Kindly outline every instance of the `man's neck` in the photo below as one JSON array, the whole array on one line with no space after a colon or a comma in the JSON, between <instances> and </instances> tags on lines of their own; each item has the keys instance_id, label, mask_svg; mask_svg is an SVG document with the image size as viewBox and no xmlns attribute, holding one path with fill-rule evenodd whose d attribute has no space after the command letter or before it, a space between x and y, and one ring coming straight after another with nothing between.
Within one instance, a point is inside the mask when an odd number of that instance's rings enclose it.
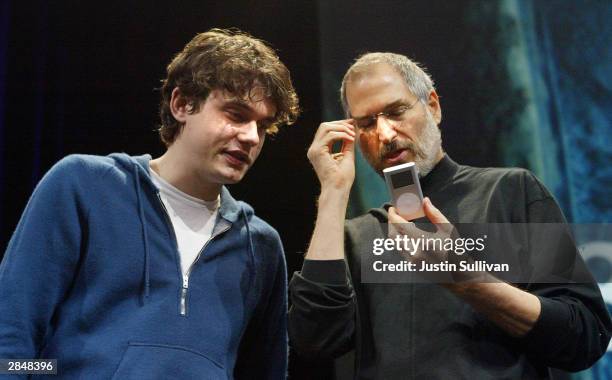
<instances>
[{"instance_id":1,"label":"man's neck","mask_svg":"<svg viewBox=\"0 0 612 380\"><path fill-rule=\"evenodd\" d=\"M213 184L201 181L197 173L190 171L189 165L184 164L187 160L171 150L169 150L160 157L150 161L150 168L162 178L173 186L185 193L192 196L205 201L212 201L217 199L221 190L221 184Z\"/></svg>"},{"instance_id":2,"label":"man's neck","mask_svg":"<svg viewBox=\"0 0 612 380\"><path fill-rule=\"evenodd\" d=\"M444 152L441 146L436 155L436 158L434 168L435 166L435 165L439 164L441 160L442 160L444 156Z\"/></svg>"}]
</instances>

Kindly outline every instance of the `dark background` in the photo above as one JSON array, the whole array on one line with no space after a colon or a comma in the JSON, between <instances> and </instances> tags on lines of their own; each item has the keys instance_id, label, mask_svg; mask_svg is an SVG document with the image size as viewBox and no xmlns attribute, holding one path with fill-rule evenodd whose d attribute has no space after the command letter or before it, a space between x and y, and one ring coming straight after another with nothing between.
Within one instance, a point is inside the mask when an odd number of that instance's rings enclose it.
<instances>
[{"instance_id":1,"label":"dark background","mask_svg":"<svg viewBox=\"0 0 612 380\"><path fill-rule=\"evenodd\" d=\"M533 170L555 193L570 222L611 222L612 204L608 193L612 184L610 130L610 24L611 6L605 1L436 0L432 1L238 1L208 2L195 0L175 2L121 1L92 2L74 1L0 1L0 239L3 252L34 186L48 169L61 158L70 153L107 154L117 151L158 156L165 151L157 136L159 94L156 89L165 74L165 65L195 34L216 27L237 27L271 43L291 72L303 111L296 125L282 128L276 137L267 140L258 161L242 182L229 188L235 197L251 204L258 215L278 229L285 246L289 273L299 269L315 219L315 201L320 187L305 155L320 121L343 118L337 93L343 73L357 55L371 50L402 52L424 64L436 83L443 110L442 132L444 149L459 163L481 166L517 165ZM379 203L381 186L361 163L349 214L356 214ZM294 379L329 378L334 370L329 363L308 363L292 354L289 373ZM588 185L577 181L578 173L594 173Z\"/></svg>"}]
</instances>

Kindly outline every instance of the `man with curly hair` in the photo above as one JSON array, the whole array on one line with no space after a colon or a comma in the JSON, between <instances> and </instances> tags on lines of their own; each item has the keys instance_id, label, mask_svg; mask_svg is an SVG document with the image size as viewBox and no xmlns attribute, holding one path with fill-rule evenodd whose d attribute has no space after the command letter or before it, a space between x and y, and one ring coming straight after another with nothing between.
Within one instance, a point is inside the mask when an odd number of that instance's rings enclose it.
<instances>
[{"instance_id":1,"label":"man with curly hair","mask_svg":"<svg viewBox=\"0 0 612 380\"><path fill-rule=\"evenodd\" d=\"M266 43L238 30L213 29L195 36L171 61L162 84L159 134L167 149L161 157L153 159L148 155L133 157L118 152L107 156L70 155L56 164L38 184L10 242L0 268L0 358L57 358L57 373L64 378L178 378L182 379L285 378L287 368L286 297L286 268L281 241L276 231L253 213L253 209L244 202L234 200L224 185L239 182L259 155L267 134L275 133L280 125L293 123L299 113L298 100L286 67Z\"/></svg>"}]
</instances>

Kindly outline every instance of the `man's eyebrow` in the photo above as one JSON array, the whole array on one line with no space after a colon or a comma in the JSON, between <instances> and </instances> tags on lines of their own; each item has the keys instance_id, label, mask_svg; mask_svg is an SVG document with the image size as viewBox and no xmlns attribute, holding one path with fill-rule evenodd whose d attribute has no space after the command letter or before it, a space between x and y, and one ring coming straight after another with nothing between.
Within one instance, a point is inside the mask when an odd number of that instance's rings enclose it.
<instances>
[{"instance_id":1,"label":"man's eyebrow","mask_svg":"<svg viewBox=\"0 0 612 380\"><path fill-rule=\"evenodd\" d=\"M228 99L230 100L225 100L223 107L236 107L241 108L247 111L252 112L254 111L246 102L240 99Z\"/></svg>"},{"instance_id":2,"label":"man's eyebrow","mask_svg":"<svg viewBox=\"0 0 612 380\"><path fill-rule=\"evenodd\" d=\"M393 109L404 106L409 106L410 104L407 100L403 99L399 99L387 105L383 108L383 111L387 111Z\"/></svg>"}]
</instances>

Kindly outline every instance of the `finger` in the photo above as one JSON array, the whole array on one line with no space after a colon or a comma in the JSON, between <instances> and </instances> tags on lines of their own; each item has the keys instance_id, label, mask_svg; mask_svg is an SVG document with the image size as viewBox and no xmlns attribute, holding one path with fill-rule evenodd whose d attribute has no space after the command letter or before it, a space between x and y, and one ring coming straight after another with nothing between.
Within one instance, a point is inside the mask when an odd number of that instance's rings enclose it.
<instances>
[{"instance_id":1,"label":"finger","mask_svg":"<svg viewBox=\"0 0 612 380\"><path fill-rule=\"evenodd\" d=\"M345 156L353 157L354 155L355 147L355 143L354 139L351 141L347 140L343 140L343 144L340 152Z\"/></svg>"},{"instance_id":2,"label":"finger","mask_svg":"<svg viewBox=\"0 0 612 380\"><path fill-rule=\"evenodd\" d=\"M398 214L395 207L390 207L388 213L388 217L390 225L389 227L389 231L395 230L394 233L411 236L418 236L416 225L412 222L408 221Z\"/></svg>"},{"instance_id":3,"label":"finger","mask_svg":"<svg viewBox=\"0 0 612 380\"><path fill-rule=\"evenodd\" d=\"M344 126L350 129L355 129L354 125L350 122L346 121L334 121L330 122L327 122L321 123L319 128L332 128L337 127Z\"/></svg>"},{"instance_id":4,"label":"finger","mask_svg":"<svg viewBox=\"0 0 612 380\"><path fill-rule=\"evenodd\" d=\"M408 221L398 214L395 208L396 207L390 207L388 211L389 218L388 216L388 218L390 223L398 224L407 223L408 223Z\"/></svg>"},{"instance_id":5,"label":"finger","mask_svg":"<svg viewBox=\"0 0 612 380\"><path fill-rule=\"evenodd\" d=\"M327 125L324 130L329 131L341 131L345 132L354 136L356 135L356 131L354 126L352 124L346 123L332 123L328 125Z\"/></svg>"},{"instance_id":6,"label":"finger","mask_svg":"<svg viewBox=\"0 0 612 380\"><path fill-rule=\"evenodd\" d=\"M392 238L396 236L404 234L404 233L401 229L402 218L398 215L394 208L395 207L390 207L388 211L388 236Z\"/></svg>"},{"instance_id":7,"label":"finger","mask_svg":"<svg viewBox=\"0 0 612 380\"><path fill-rule=\"evenodd\" d=\"M354 137L347 133L341 132L331 131L318 138L316 138L311 145L308 150L307 155L310 161L315 160L321 157L328 156L332 153L332 149L333 145L336 141L343 141L343 146L345 141L348 143L353 144L354 142ZM345 153L341 151L340 153Z\"/></svg>"},{"instance_id":8,"label":"finger","mask_svg":"<svg viewBox=\"0 0 612 380\"><path fill-rule=\"evenodd\" d=\"M343 122L329 122L327 123L322 123L317 131L314 139L321 138L326 134L332 131L343 132L347 133L355 137L355 129L353 125L349 123Z\"/></svg>"},{"instance_id":9,"label":"finger","mask_svg":"<svg viewBox=\"0 0 612 380\"><path fill-rule=\"evenodd\" d=\"M322 136L318 143L321 147L325 146L329 150L334 143L334 142L342 140L348 142L353 143L355 138L351 135L347 133L343 132L336 131L332 131Z\"/></svg>"},{"instance_id":10,"label":"finger","mask_svg":"<svg viewBox=\"0 0 612 380\"><path fill-rule=\"evenodd\" d=\"M449 224L448 219L434 206L429 198L425 197L423 201L423 206L426 217L434 224Z\"/></svg>"}]
</instances>

